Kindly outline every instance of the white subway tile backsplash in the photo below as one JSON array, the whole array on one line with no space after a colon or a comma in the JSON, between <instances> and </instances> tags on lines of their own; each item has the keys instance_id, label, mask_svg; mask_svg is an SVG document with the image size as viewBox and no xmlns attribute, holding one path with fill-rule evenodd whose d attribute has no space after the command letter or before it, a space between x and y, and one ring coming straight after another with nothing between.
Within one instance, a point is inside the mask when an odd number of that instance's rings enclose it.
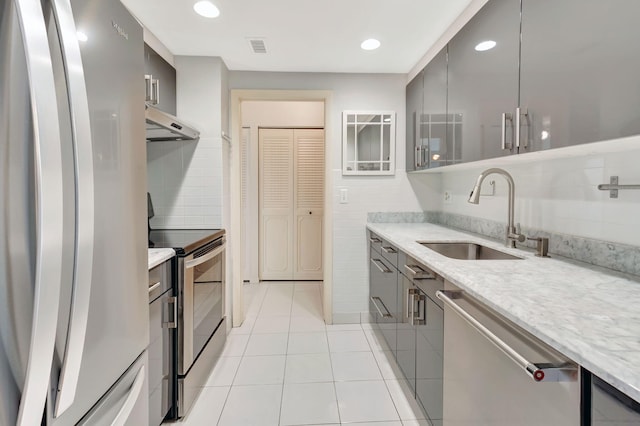
<instances>
[{"instance_id":1,"label":"white subway tile backsplash","mask_svg":"<svg viewBox=\"0 0 640 426\"><path fill-rule=\"evenodd\" d=\"M202 216L185 216L184 219L184 224L188 226L200 226L204 224L204 217Z\"/></svg>"},{"instance_id":2,"label":"white subway tile backsplash","mask_svg":"<svg viewBox=\"0 0 640 426\"><path fill-rule=\"evenodd\" d=\"M157 228L221 227L222 179L221 152L216 138L207 138L197 141L184 143L176 142L148 144L148 189L151 194L157 217L152 219L152 227Z\"/></svg>"},{"instance_id":3,"label":"white subway tile backsplash","mask_svg":"<svg viewBox=\"0 0 640 426\"><path fill-rule=\"evenodd\" d=\"M164 224L165 226L170 228L174 227L178 227L179 228L184 226L185 224L184 216L168 216L165 218L165 222Z\"/></svg>"},{"instance_id":4,"label":"white subway tile backsplash","mask_svg":"<svg viewBox=\"0 0 640 426\"><path fill-rule=\"evenodd\" d=\"M597 185L609 182L609 176L618 175L621 184L640 183L640 168L637 163L640 153L637 149L626 150L612 145L612 152L601 152L579 157L551 158L533 163L516 163L501 166L513 176L516 186L516 203L515 207L516 221L527 227L638 246L640 242L636 222L640 214L640 191L619 191L619 199L610 199L608 192L598 190ZM507 186L503 178L497 175L488 177L483 187L494 179L496 183L496 197L482 196L479 205L471 205L466 202L469 192L479 173L489 167L480 167L444 173L437 177L430 175L412 175L411 179L425 183L435 179L441 179L440 191L445 188L453 192L451 204L441 204L441 210L445 212L501 221L506 221L507 202L506 198Z\"/></svg>"}]
</instances>

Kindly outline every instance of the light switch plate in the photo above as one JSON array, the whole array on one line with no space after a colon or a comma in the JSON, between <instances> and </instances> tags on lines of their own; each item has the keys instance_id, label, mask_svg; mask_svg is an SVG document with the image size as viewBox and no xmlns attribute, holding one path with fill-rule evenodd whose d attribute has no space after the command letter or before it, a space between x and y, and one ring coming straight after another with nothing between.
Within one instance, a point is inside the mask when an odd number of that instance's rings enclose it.
<instances>
[{"instance_id":1,"label":"light switch plate","mask_svg":"<svg viewBox=\"0 0 640 426\"><path fill-rule=\"evenodd\" d=\"M345 204L348 203L348 192L347 188L341 188L340 191L340 202L341 204Z\"/></svg>"}]
</instances>

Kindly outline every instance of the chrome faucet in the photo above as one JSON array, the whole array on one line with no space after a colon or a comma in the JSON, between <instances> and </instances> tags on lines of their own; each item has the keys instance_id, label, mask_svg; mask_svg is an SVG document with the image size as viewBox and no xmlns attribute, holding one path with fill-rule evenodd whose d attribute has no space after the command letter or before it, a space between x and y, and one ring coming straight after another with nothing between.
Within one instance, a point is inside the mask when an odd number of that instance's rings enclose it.
<instances>
[{"instance_id":1,"label":"chrome faucet","mask_svg":"<svg viewBox=\"0 0 640 426\"><path fill-rule=\"evenodd\" d=\"M508 186L508 219L505 242L507 247L514 248L516 247L516 241L523 242L526 240L526 236L519 233L514 224L514 213L515 185L512 176L505 170L498 168L491 168L482 172L479 176L468 200L469 203L475 204L479 204L479 201L482 183L487 176L493 174L500 174L507 180Z\"/></svg>"}]
</instances>

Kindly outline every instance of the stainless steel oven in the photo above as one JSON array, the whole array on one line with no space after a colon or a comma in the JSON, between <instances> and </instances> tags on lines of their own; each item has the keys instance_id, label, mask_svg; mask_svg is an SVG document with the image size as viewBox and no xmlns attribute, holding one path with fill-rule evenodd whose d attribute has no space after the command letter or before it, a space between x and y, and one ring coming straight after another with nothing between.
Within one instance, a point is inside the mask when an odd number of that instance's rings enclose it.
<instances>
[{"instance_id":1,"label":"stainless steel oven","mask_svg":"<svg viewBox=\"0 0 640 426\"><path fill-rule=\"evenodd\" d=\"M182 284L179 297L178 344L178 373L182 375L187 374L195 359L205 346L222 320L224 312L225 239L223 237L210 243L187 256L179 259L179 280Z\"/></svg>"},{"instance_id":2,"label":"stainless steel oven","mask_svg":"<svg viewBox=\"0 0 640 426\"><path fill-rule=\"evenodd\" d=\"M221 352L226 339L225 310L225 229L167 229L149 231L149 246L157 248L173 248L176 253L177 264L174 293L177 298L177 332L175 349L176 367L172 382L175 390L171 420L185 416L203 387Z\"/></svg>"},{"instance_id":3,"label":"stainless steel oven","mask_svg":"<svg viewBox=\"0 0 640 426\"><path fill-rule=\"evenodd\" d=\"M178 305L177 386L177 416L182 417L187 413L207 379L220 354L226 338L225 313L225 238L222 236L178 258Z\"/></svg>"}]
</instances>

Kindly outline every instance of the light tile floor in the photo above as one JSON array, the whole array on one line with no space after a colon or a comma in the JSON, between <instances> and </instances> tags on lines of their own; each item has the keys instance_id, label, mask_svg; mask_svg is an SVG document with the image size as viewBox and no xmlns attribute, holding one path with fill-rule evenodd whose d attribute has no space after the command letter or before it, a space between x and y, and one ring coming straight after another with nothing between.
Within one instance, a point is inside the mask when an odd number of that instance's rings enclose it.
<instances>
[{"instance_id":1,"label":"light tile floor","mask_svg":"<svg viewBox=\"0 0 640 426\"><path fill-rule=\"evenodd\" d=\"M325 325L322 316L320 282L271 282L245 285L246 319L242 326L232 330L228 337L222 356L190 413L179 423L190 426L204 426L213 425L228 426L329 425L420 426L429 425L413 397L386 345L376 338L367 324Z\"/></svg>"}]
</instances>

